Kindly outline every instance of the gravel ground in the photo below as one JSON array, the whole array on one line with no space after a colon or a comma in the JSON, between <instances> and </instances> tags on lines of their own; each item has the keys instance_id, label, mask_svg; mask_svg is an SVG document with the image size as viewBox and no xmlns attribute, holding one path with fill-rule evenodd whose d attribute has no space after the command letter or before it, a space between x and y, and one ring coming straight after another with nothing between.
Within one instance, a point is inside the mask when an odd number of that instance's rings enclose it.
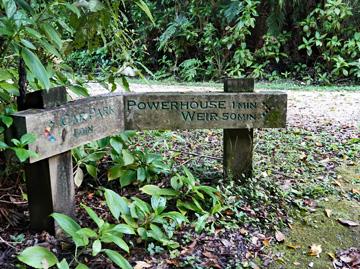
<instances>
[{"instance_id":1,"label":"gravel ground","mask_svg":"<svg viewBox=\"0 0 360 269\"><path fill-rule=\"evenodd\" d=\"M360 128L360 92L338 91L332 92L326 91L285 91L288 95L288 126L300 126L323 125L356 128ZM130 86L130 90L138 92L163 92L167 91L172 92L197 92L220 91L223 90L219 87L201 86L171 85L138 84L132 83ZM92 95L104 94L107 91L95 84L90 84L90 91ZM270 91L259 88L255 91Z\"/></svg>"}]
</instances>

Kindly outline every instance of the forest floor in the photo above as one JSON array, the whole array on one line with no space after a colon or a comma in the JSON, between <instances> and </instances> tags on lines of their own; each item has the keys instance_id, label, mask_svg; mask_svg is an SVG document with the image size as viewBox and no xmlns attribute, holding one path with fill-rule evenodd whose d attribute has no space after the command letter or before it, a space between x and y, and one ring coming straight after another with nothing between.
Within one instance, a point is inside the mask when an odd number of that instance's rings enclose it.
<instances>
[{"instance_id":1,"label":"forest floor","mask_svg":"<svg viewBox=\"0 0 360 269\"><path fill-rule=\"evenodd\" d=\"M222 130L172 131L154 131L140 132L131 143L141 148L156 152L172 162L172 170L180 172L183 166L188 167L194 175L207 184L219 187L223 196L223 211L200 233L194 232L195 220L175 234L173 240L180 242L180 248L170 251L155 242L136 242L130 238L131 252L125 257L137 268L235 268L311 268L318 269L337 268L360 268L360 91L344 90L335 87L328 90L288 90L284 87L278 87L288 93L288 123L286 129L258 129L255 133L254 158L254 178L241 184L222 177ZM70 250L61 241L46 233L36 234L27 231L29 222L27 208L23 193L24 183L19 176L16 182L4 179L0 191L0 268L15 268L15 254L26 247L40 243L66 258ZM133 91L222 91L222 84L182 85L150 84L134 82L129 84ZM89 205L101 216L111 218L93 181L86 179L91 184L83 184L77 191L76 202ZM103 256L94 258L89 254L83 259L92 268L114 268ZM98 182L107 187L111 186L125 196L136 189L122 190L113 182L107 184L106 171L101 171ZM76 215L82 225L87 226L90 220L79 207ZM105 93L95 85L91 85L91 95ZM259 84L255 91L269 90L268 84ZM169 178L163 177L156 184L161 184Z\"/></svg>"}]
</instances>

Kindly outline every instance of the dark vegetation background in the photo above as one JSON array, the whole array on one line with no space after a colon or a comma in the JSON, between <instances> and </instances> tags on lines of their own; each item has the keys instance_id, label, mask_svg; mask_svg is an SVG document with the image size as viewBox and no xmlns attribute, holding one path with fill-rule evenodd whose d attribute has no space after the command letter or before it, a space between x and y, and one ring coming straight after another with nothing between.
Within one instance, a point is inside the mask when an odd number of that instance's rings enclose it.
<instances>
[{"instance_id":1,"label":"dark vegetation background","mask_svg":"<svg viewBox=\"0 0 360 269\"><path fill-rule=\"evenodd\" d=\"M146 1L155 19L155 24L151 24L134 4L121 11L126 18L123 23L127 29L131 29L130 34L134 42L129 49L134 63L139 69L151 71L155 79L174 78L187 81L216 80L226 76L240 77L251 76L260 79L274 80L279 79L293 79L311 83L327 84L349 82L359 82L360 74L360 23L360 6L357 0L334 0L322 1L276 0L260 1L254 0L228 1L206 1L198 0L176 1L163 0L159 1ZM118 65L112 61L108 49L79 50L69 56L69 62L82 72L90 71L96 66Z\"/></svg>"}]
</instances>

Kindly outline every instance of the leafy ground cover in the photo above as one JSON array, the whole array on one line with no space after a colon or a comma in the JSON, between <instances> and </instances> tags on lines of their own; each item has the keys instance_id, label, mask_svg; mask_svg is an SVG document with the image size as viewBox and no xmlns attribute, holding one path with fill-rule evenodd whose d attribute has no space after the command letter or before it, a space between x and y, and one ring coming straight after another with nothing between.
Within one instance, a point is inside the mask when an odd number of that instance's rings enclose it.
<instances>
[{"instance_id":1,"label":"leafy ground cover","mask_svg":"<svg viewBox=\"0 0 360 269\"><path fill-rule=\"evenodd\" d=\"M127 183L115 177L109 182L109 169L116 171L113 160L117 161L115 152L109 156L102 154L87 162L80 151L74 153L76 163L75 174L81 167L85 176L76 193L77 207L77 222L82 226L97 230L97 225L86 211L86 206L90 208L106 223L117 223L116 216L107 202L105 187L126 198L135 197L151 204L150 210L161 211L150 198L143 186L149 184L169 189L171 185L171 178L177 177L177 182L192 177L184 174L184 166L200 181L193 186L213 186L220 195L221 209L203 218L192 209L186 215L190 221L173 230L170 224L165 232L172 235L169 242L129 234L125 234L123 238L130 249L129 253L116 247L111 247L119 252L136 268L260 268L268 266L275 268L331 268L332 264L338 268L357 268L360 237L359 230L360 172L359 163L360 151L359 130L355 121L327 122L316 114L298 116L307 113L301 109L308 100L304 100L297 106L289 106L289 127L285 129L260 129L255 132L254 177L244 182L236 182L230 178L222 179L222 132L218 130L206 130L175 132L157 131L138 133L125 143L127 152L132 153L134 160L127 156L128 166L124 163L118 165L134 171L140 167L141 154L133 152L157 152L165 161L163 169L167 172L144 177L144 182L136 181L122 188ZM1 268L24 267L16 257L17 253L29 246L38 245L49 248L59 259L65 258L74 265L74 245L67 240L57 239L46 233L35 234L27 231L28 219L24 181L21 173L14 173L1 179L0 200L0 260ZM83 248L78 260L92 268L115 268L108 254L104 252L93 256L92 249ZM167 198L166 205L169 211L177 210L179 204ZM87 146L84 151L94 157L99 153L91 146ZM117 148L116 141L112 141L112 146L124 155L123 148ZM92 165L96 165L96 178L92 177Z\"/></svg>"}]
</instances>

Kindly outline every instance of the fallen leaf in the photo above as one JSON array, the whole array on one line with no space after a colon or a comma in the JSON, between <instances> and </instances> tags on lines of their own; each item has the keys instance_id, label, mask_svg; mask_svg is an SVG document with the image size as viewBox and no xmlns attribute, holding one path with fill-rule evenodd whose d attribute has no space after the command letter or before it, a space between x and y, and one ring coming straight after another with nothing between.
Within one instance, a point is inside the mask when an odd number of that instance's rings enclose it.
<instances>
[{"instance_id":1,"label":"fallen leaf","mask_svg":"<svg viewBox=\"0 0 360 269\"><path fill-rule=\"evenodd\" d=\"M285 236L282 232L278 231L276 231L275 236L276 240L279 242L283 242L285 240Z\"/></svg>"},{"instance_id":2,"label":"fallen leaf","mask_svg":"<svg viewBox=\"0 0 360 269\"><path fill-rule=\"evenodd\" d=\"M330 209L326 209L324 210L327 217L330 218L332 214L332 210Z\"/></svg>"},{"instance_id":3,"label":"fallen leaf","mask_svg":"<svg viewBox=\"0 0 360 269\"><path fill-rule=\"evenodd\" d=\"M287 247L293 249L298 249L302 247L300 245L296 245L288 244Z\"/></svg>"},{"instance_id":4,"label":"fallen leaf","mask_svg":"<svg viewBox=\"0 0 360 269\"><path fill-rule=\"evenodd\" d=\"M75 173L74 180L75 185L79 188L82 183L84 178L84 174L82 169L79 167L78 167Z\"/></svg>"},{"instance_id":5,"label":"fallen leaf","mask_svg":"<svg viewBox=\"0 0 360 269\"><path fill-rule=\"evenodd\" d=\"M322 248L321 245L316 244L312 244L310 247L310 249L308 253L309 256L314 256L319 257L321 252L322 252Z\"/></svg>"},{"instance_id":6,"label":"fallen leaf","mask_svg":"<svg viewBox=\"0 0 360 269\"><path fill-rule=\"evenodd\" d=\"M251 243L255 245L257 245L259 238L254 236L251 238Z\"/></svg>"},{"instance_id":7,"label":"fallen leaf","mask_svg":"<svg viewBox=\"0 0 360 269\"><path fill-rule=\"evenodd\" d=\"M269 247L270 245L270 240L268 239L263 240L262 242L265 247Z\"/></svg>"},{"instance_id":8,"label":"fallen leaf","mask_svg":"<svg viewBox=\"0 0 360 269\"><path fill-rule=\"evenodd\" d=\"M340 260L346 263L349 263L353 261L353 258L349 256L340 256Z\"/></svg>"},{"instance_id":9,"label":"fallen leaf","mask_svg":"<svg viewBox=\"0 0 360 269\"><path fill-rule=\"evenodd\" d=\"M336 259L336 257L334 253L330 252L327 253L327 254L332 260L333 261L337 260Z\"/></svg>"},{"instance_id":10,"label":"fallen leaf","mask_svg":"<svg viewBox=\"0 0 360 269\"><path fill-rule=\"evenodd\" d=\"M222 239L221 241L224 246L227 247L231 247L232 245L232 244L229 240L225 239Z\"/></svg>"},{"instance_id":11,"label":"fallen leaf","mask_svg":"<svg viewBox=\"0 0 360 269\"><path fill-rule=\"evenodd\" d=\"M324 145L320 142L316 142L315 145L319 147L322 147Z\"/></svg>"},{"instance_id":12,"label":"fallen leaf","mask_svg":"<svg viewBox=\"0 0 360 269\"><path fill-rule=\"evenodd\" d=\"M180 262L178 260L174 259L166 259L166 263L172 265L174 265L176 268L180 266Z\"/></svg>"},{"instance_id":13,"label":"fallen leaf","mask_svg":"<svg viewBox=\"0 0 360 269\"><path fill-rule=\"evenodd\" d=\"M336 180L335 179L333 183L339 187L342 188L342 184L338 181Z\"/></svg>"},{"instance_id":14,"label":"fallen leaf","mask_svg":"<svg viewBox=\"0 0 360 269\"><path fill-rule=\"evenodd\" d=\"M308 267L312 268L314 265L313 261L312 263L311 261L308 265Z\"/></svg>"},{"instance_id":15,"label":"fallen leaf","mask_svg":"<svg viewBox=\"0 0 360 269\"><path fill-rule=\"evenodd\" d=\"M247 230L243 228L240 229L240 234L243 235L247 235L249 233L248 230Z\"/></svg>"},{"instance_id":16,"label":"fallen leaf","mask_svg":"<svg viewBox=\"0 0 360 269\"><path fill-rule=\"evenodd\" d=\"M134 269L138 269L149 268L153 265L151 265L146 262L142 261L136 261L136 266L135 264Z\"/></svg>"},{"instance_id":17,"label":"fallen leaf","mask_svg":"<svg viewBox=\"0 0 360 269\"><path fill-rule=\"evenodd\" d=\"M295 262L293 263L295 266L299 266L301 264L299 262Z\"/></svg>"},{"instance_id":18,"label":"fallen leaf","mask_svg":"<svg viewBox=\"0 0 360 269\"><path fill-rule=\"evenodd\" d=\"M360 190L356 189L352 189L352 193L356 194L360 194Z\"/></svg>"},{"instance_id":19,"label":"fallen leaf","mask_svg":"<svg viewBox=\"0 0 360 269\"><path fill-rule=\"evenodd\" d=\"M195 248L196 244L197 244L197 240L195 240L187 247L183 247L183 249L180 253L181 255L185 255L189 253L192 253L194 248Z\"/></svg>"},{"instance_id":20,"label":"fallen leaf","mask_svg":"<svg viewBox=\"0 0 360 269\"><path fill-rule=\"evenodd\" d=\"M299 159L303 161L306 160L307 156L304 152L302 152L299 157Z\"/></svg>"},{"instance_id":21,"label":"fallen leaf","mask_svg":"<svg viewBox=\"0 0 360 269\"><path fill-rule=\"evenodd\" d=\"M206 257L210 259L212 259L216 260L217 258L217 256L210 252L206 251L205 250L202 254Z\"/></svg>"},{"instance_id":22,"label":"fallen leaf","mask_svg":"<svg viewBox=\"0 0 360 269\"><path fill-rule=\"evenodd\" d=\"M339 222L344 225L352 227L359 226L360 224L357 222L350 220L348 220L340 218L341 219L338 219Z\"/></svg>"}]
</instances>

